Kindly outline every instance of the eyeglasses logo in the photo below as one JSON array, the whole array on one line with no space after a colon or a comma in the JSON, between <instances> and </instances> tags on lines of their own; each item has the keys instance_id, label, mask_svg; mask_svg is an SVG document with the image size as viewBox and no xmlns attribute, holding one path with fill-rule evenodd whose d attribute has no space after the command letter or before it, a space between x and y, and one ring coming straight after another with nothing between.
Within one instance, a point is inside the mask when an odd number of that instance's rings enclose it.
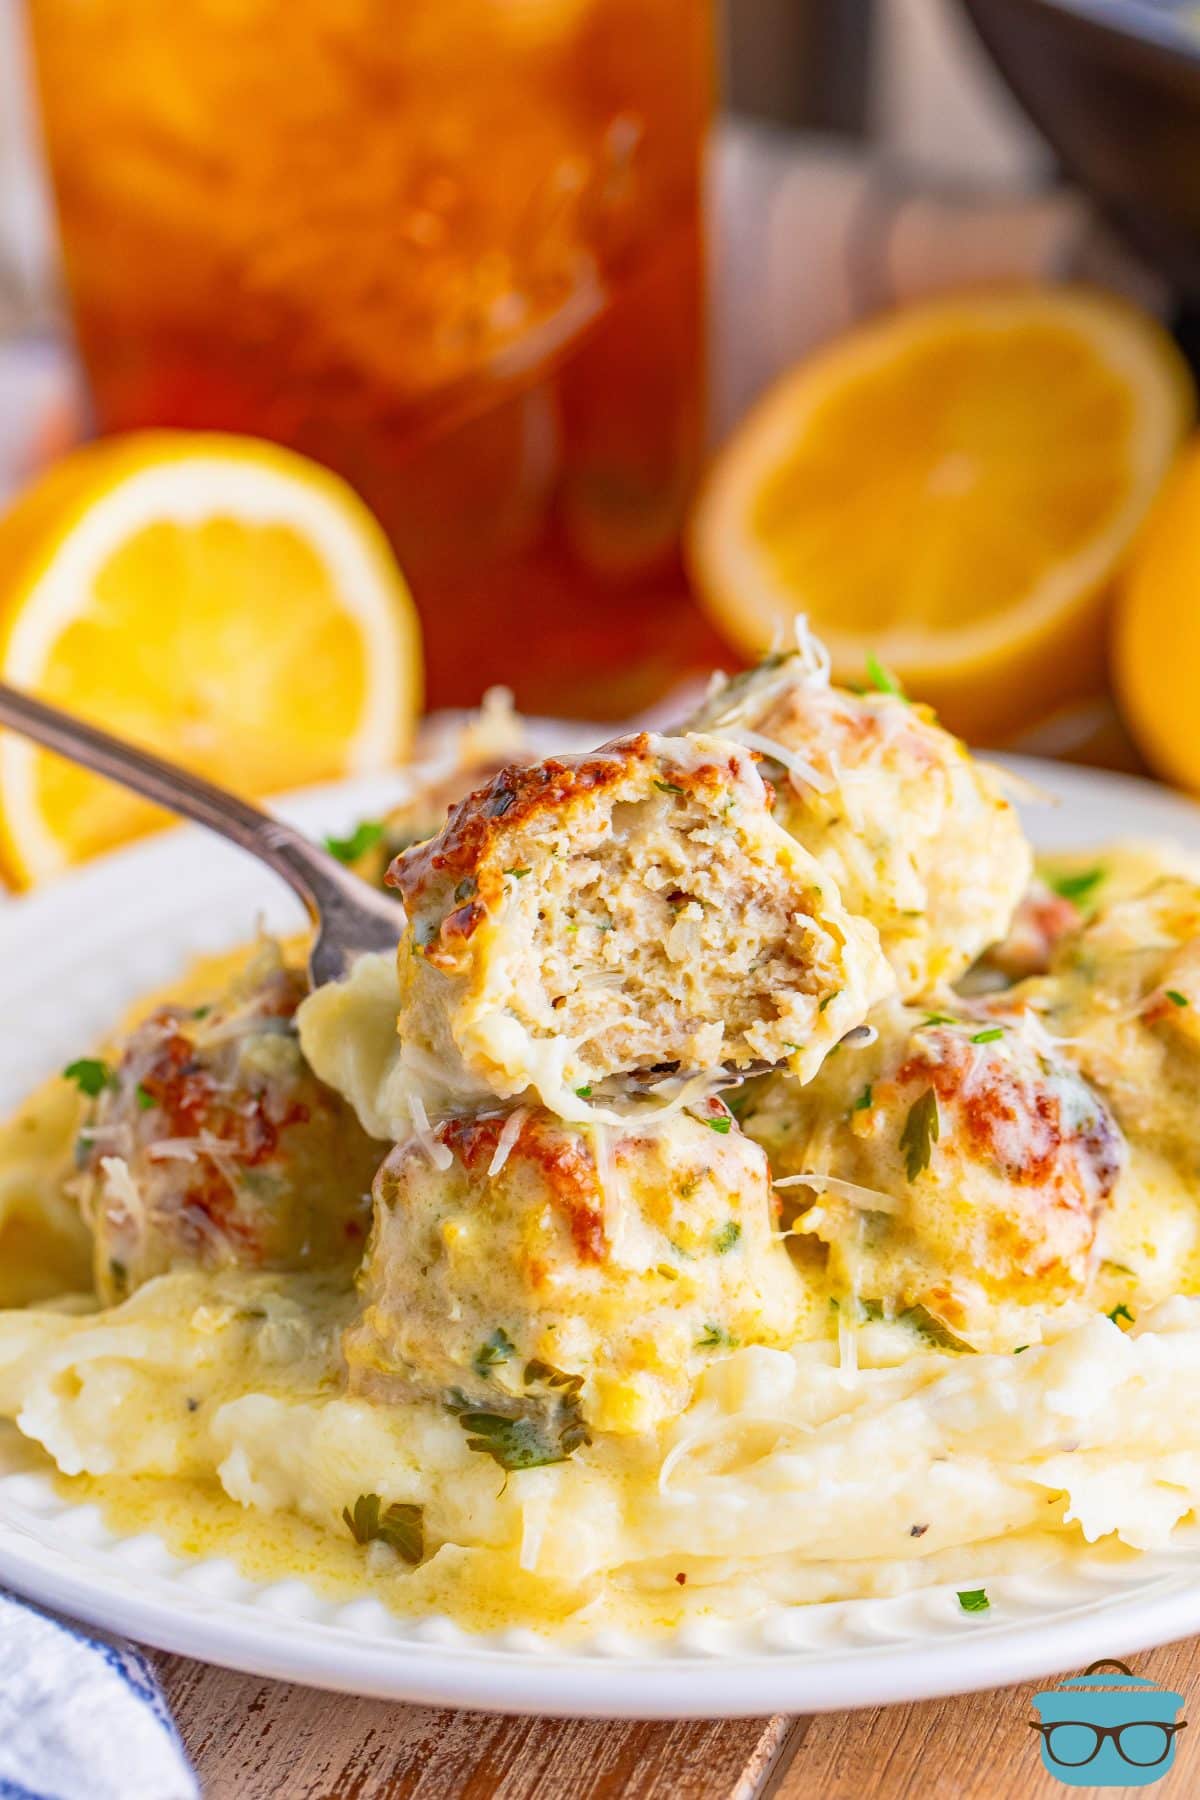
<instances>
[{"instance_id":1,"label":"eyeglasses logo","mask_svg":"<svg viewBox=\"0 0 1200 1800\"><path fill-rule=\"evenodd\" d=\"M1028 1722L1040 1734L1043 1765L1066 1786L1146 1786L1161 1779L1174 1764L1177 1735L1187 1724L1175 1718L1185 1699L1133 1674L1126 1664L1111 1659L1092 1664L1083 1674L1033 1697L1041 1718Z\"/></svg>"}]
</instances>

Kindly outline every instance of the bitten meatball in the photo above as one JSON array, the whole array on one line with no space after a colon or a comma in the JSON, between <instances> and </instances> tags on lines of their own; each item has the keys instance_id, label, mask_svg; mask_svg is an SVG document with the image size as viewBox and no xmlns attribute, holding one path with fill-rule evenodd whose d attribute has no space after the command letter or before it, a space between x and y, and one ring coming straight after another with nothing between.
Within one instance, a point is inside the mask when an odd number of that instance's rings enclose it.
<instances>
[{"instance_id":1,"label":"bitten meatball","mask_svg":"<svg viewBox=\"0 0 1200 1800\"><path fill-rule=\"evenodd\" d=\"M831 686L820 654L806 649L772 656L757 668L716 688L686 727L736 739L764 753L763 773L778 786L777 819L832 873L847 908L874 923L905 1000L955 979L990 943L1003 937L1029 879L1033 862L1016 813L990 776L925 708L886 691L857 694Z\"/></svg>"},{"instance_id":2,"label":"bitten meatball","mask_svg":"<svg viewBox=\"0 0 1200 1800\"><path fill-rule=\"evenodd\" d=\"M1013 1000L1036 1010L1051 1035L1067 1042L1072 1057L1105 1096L1129 1138L1162 1154L1191 1176L1200 1172L1200 898L1200 885L1184 877L1166 876L1139 895L1104 908L1082 930L1058 944L1047 977L1031 980L1013 991Z\"/></svg>"},{"instance_id":3,"label":"bitten meatball","mask_svg":"<svg viewBox=\"0 0 1200 1800\"><path fill-rule=\"evenodd\" d=\"M894 1007L877 1013L878 1040L855 1054L838 1056L807 1089L781 1077L769 1077L743 1117L744 1128L768 1149L776 1178L806 1175L796 1229L828 1246L833 1283L844 1299L893 1316L915 1306L980 1348L1006 1348L1004 1302L1049 1304L1083 1294L1095 1262L1098 1223L1124 1164L1125 1142L1107 1107L1075 1067L1053 1053L1035 1021L1021 1016L1008 1023Z\"/></svg>"},{"instance_id":4,"label":"bitten meatball","mask_svg":"<svg viewBox=\"0 0 1200 1800\"><path fill-rule=\"evenodd\" d=\"M400 1048L395 1091L399 1100L407 1083L432 1115L494 1097L515 1098L529 1089L562 1118L588 1118L592 1084L666 1065L690 1074L785 1062L801 1080L814 1074L826 1052L895 984L872 927L848 914L826 869L773 821L769 794L748 751L713 738L671 739L644 734L617 741L586 757L553 759L506 771L457 806L440 836L399 856L390 873L411 921L400 951ZM401 1138L412 1124L398 1115L393 1135Z\"/></svg>"},{"instance_id":5,"label":"bitten meatball","mask_svg":"<svg viewBox=\"0 0 1200 1800\"><path fill-rule=\"evenodd\" d=\"M95 1284L105 1300L117 1301L153 1276L182 1265L291 1269L359 1259L365 1242L371 1181L385 1147L366 1137L349 1106L315 1077L301 1053L293 1016L306 984L302 973L287 966L269 942L212 1006L162 1006L126 1038L111 1061L91 1063L99 1089L80 1140L77 1197L94 1233Z\"/></svg>"},{"instance_id":6,"label":"bitten meatball","mask_svg":"<svg viewBox=\"0 0 1200 1800\"><path fill-rule=\"evenodd\" d=\"M694 1378L715 1355L741 1344L789 1342L802 1298L800 1282L778 1237L766 1158L739 1130L720 1101L712 1099L653 1127L632 1115L624 1128L568 1126L540 1107L449 1119L423 1144L411 1139L391 1152L376 1181L374 1225L361 1283L362 1316L346 1335L345 1352L354 1388L385 1399L433 1396L469 1418L480 1413L529 1422L527 1429L550 1434L547 1460L555 1460L553 1396L576 1395L577 1423L588 1429L642 1431L683 1409Z\"/></svg>"}]
</instances>

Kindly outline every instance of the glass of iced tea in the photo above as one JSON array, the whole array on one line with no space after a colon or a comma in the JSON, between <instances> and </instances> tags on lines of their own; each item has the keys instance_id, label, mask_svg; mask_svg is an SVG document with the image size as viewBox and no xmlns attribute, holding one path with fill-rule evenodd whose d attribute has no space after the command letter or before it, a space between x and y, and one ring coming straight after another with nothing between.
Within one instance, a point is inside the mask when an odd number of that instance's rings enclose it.
<instances>
[{"instance_id":1,"label":"glass of iced tea","mask_svg":"<svg viewBox=\"0 0 1200 1800\"><path fill-rule=\"evenodd\" d=\"M676 550L680 518L696 469L703 423L702 154L711 105L712 0L216 0L28 0L46 142L60 219L68 288L100 431L167 425L253 432L293 445L346 475L386 523L414 589L425 623L431 704L472 702L486 682L507 681L529 709L619 716L715 651L685 591Z\"/></svg>"}]
</instances>

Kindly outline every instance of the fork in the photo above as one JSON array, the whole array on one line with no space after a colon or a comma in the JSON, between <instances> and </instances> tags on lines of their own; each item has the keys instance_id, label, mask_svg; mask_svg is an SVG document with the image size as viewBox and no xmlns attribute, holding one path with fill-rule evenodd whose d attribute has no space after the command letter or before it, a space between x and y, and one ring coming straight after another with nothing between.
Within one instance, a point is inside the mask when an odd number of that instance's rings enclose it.
<instances>
[{"instance_id":1,"label":"fork","mask_svg":"<svg viewBox=\"0 0 1200 1800\"><path fill-rule=\"evenodd\" d=\"M308 961L309 982L313 988L344 976L354 958L366 951L394 950L404 927L404 913L398 901L378 892L298 830L205 779L21 691L0 682L0 725L222 836L269 867L290 886L304 906L315 931Z\"/></svg>"}]
</instances>

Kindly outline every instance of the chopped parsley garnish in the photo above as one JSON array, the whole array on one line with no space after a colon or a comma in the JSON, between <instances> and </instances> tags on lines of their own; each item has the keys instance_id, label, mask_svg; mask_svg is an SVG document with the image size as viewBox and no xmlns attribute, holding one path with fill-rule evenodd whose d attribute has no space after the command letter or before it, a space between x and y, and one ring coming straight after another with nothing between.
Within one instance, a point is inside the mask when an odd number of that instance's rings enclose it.
<instances>
[{"instance_id":1,"label":"chopped parsley garnish","mask_svg":"<svg viewBox=\"0 0 1200 1800\"><path fill-rule=\"evenodd\" d=\"M1078 903L1086 900L1103 881L1107 872L1101 864L1088 869L1048 877L1048 884L1062 898Z\"/></svg>"},{"instance_id":2,"label":"chopped parsley garnish","mask_svg":"<svg viewBox=\"0 0 1200 1800\"><path fill-rule=\"evenodd\" d=\"M151 1110L157 1104L154 1096L143 1084L139 1083L135 1091L137 1104L140 1110Z\"/></svg>"},{"instance_id":3,"label":"chopped parsley garnish","mask_svg":"<svg viewBox=\"0 0 1200 1800\"><path fill-rule=\"evenodd\" d=\"M1015 1355L1022 1354L1030 1347L1027 1343L1022 1345L1015 1347L1011 1354Z\"/></svg>"},{"instance_id":4,"label":"chopped parsley garnish","mask_svg":"<svg viewBox=\"0 0 1200 1800\"><path fill-rule=\"evenodd\" d=\"M970 1039L971 1044L982 1045L997 1041L1004 1036L1004 1026L996 1026L981 1031L972 1035Z\"/></svg>"},{"instance_id":5,"label":"chopped parsley garnish","mask_svg":"<svg viewBox=\"0 0 1200 1800\"><path fill-rule=\"evenodd\" d=\"M575 1088L575 1095L586 1100L592 1098L592 1088L590 1084L586 1084Z\"/></svg>"},{"instance_id":6,"label":"chopped parsley garnish","mask_svg":"<svg viewBox=\"0 0 1200 1800\"><path fill-rule=\"evenodd\" d=\"M74 1082L82 1094L90 1098L96 1098L106 1089L116 1089L119 1085L115 1073L104 1060L91 1058L83 1058L72 1062L63 1069L64 1078Z\"/></svg>"},{"instance_id":7,"label":"chopped parsley garnish","mask_svg":"<svg viewBox=\"0 0 1200 1800\"><path fill-rule=\"evenodd\" d=\"M943 1025L953 1025L959 1022L953 1015L935 1012L926 1015L922 1021L920 1029Z\"/></svg>"},{"instance_id":8,"label":"chopped parsley garnish","mask_svg":"<svg viewBox=\"0 0 1200 1800\"><path fill-rule=\"evenodd\" d=\"M1107 1314L1108 1318L1116 1325L1122 1318L1130 1324L1134 1324L1134 1316L1124 1303L1120 1303Z\"/></svg>"},{"instance_id":9,"label":"chopped parsley garnish","mask_svg":"<svg viewBox=\"0 0 1200 1800\"><path fill-rule=\"evenodd\" d=\"M699 1349L736 1348L740 1341L715 1323L709 1322L705 1324L702 1336L696 1342L695 1348Z\"/></svg>"},{"instance_id":10,"label":"chopped parsley garnish","mask_svg":"<svg viewBox=\"0 0 1200 1800\"><path fill-rule=\"evenodd\" d=\"M872 685L880 692L904 699L906 698L903 687L895 675L885 667L874 653L869 653L866 659L866 671Z\"/></svg>"},{"instance_id":11,"label":"chopped parsley garnish","mask_svg":"<svg viewBox=\"0 0 1200 1800\"><path fill-rule=\"evenodd\" d=\"M580 1400L583 1377L568 1375L537 1359L527 1362L523 1377L528 1398L514 1402L514 1410L506 1413L477 1408L459 1389L451 1390L445 1403L467 1436L467 1448L489 1456L508 1472L538 1467L566 1460L576 1449L592 1441L582 1415Z\"/></svg>"},{"instance_id":12,"label":"chopped parsley garnish","mask_svg":"<svg viewBox=\"0 0 1200 1800\"><path fill-rule=\"evenodd\" d=\"M530 866L514 866L505 870L504 874L515 879L520 879L527 875L531 872Z\"/></svg>"},{"instance_id":13,"label":"chopped parsley garnish","mask_svg":"<svg viewBox=\"0 0 1200 1800\"><path fill-rule=\"evenodd\" d=\"M982 1613L990 1610L990 1603L985 1589L958 1591L957 1597L960 1608L965 1613Z\"/></svg>"},{"instance_id":14,"label":"chopped parsley garnish","mask_svg":"<svg viewBox=\"0 0 1200 1800\"><path fill-rule=\"evenodd\" d=\"M711 1130L723 1135L730 1132L733 1121L728 1115L706 1117L704 1122Z\"/></svg>"},{"instance_id":15,"label":"chopped parsley garnish","mask_svg":"<svg viewBox=\"0 0 1200 1800\"><path fill-rule=\"evenodd\" d=\"M958 1336L939 1318L919 1302L899 1313L897 1321L911 1329L937 1347L957 1353L974 1353L974 1347Z\"/></svg>"},{"instance_id":16,"label":"chopped parsley garnish","mask_svg":"<svg viewBox=\"0 0 1200 1800\"><path fill-rule=\"evenodd\" d=\"M678 795L684 795L686 790L678 784L660 779L656 779L654 785L658 790L667 793Z\"/></svg>"},{"instance_id":17,"label":"chopped parsley garnish","mask_svg":"<svg viewBox=\"0 0 1200 1800\"><path fill-rule=\"evenodd\" d=\"M483 1343L473 1359L473 1367L480 1376L486 1379L491 1369L507 1362L516 1353L516 1347L503 1329L499 1328Z\"/></svg>"},{"instance_id":18,"label":"chopped parsley garnish","mask_svg":"<svg viewBox=\"0 0 1200 1800\"><path fill-rule=\"evenodd\" d=\"M723 1255L729 1252L741 1238L742 1232L741 1224L735 1220L729 1220L716 1234L713 1241L713 1248L716 1254Z\"/></svg>"},{"instance_id":19,"label":"chopped parsley garnish","mask_svg":"<svg viewBox=\"0 0 1200 1800\"><path fill-rule=\"evenodd\" d=\"M870 1109L873 1103L873 1092L872 1085L867 1084L852 1105L851 1112L857 1112Z\"/></svg>"},{"instance_id":20,"label":"chopped parsley garnish","mask_svg":"<svg viewBox=\"0 0 1200 1800\"><path fill-rule=\"evenodd\" d=\"M910 1107L900 1139L900 1147L904 1155L907 1179L913 1183L929 1165L932 1157L932 1147L940 1138L940 1124L937 1096L933 1088L928 1088Z\"/></svg>"},{"instance_id":21,"label":"chopped parsley garnish","mask_svg":"<svg viewBox=\"0 0 1200 1800\"><path fill-rule=\"evenodd\" d=\"M358 1495L353 1508L344 1507L342 1517L356 1543L365 1545L377 1540L383 1542L414 1567L424 1559L423 1507L410 1503L394 1503L383 1510L381 1497L374 1492Z\"/></svg>"},{"instance_id":22,"label":"chopped parsley garnish","mask_svg":"<svg viewBox=\"0 0 1200 1800\"><path fill-rule=\"evenodd\" d=\"M384 822L377 820L367 820L359 823L352 833L344 838L329 836L324 839L324 848L341 863L352 864L381 842L384 834Z\"/></svg>"},{"instance_id":23,"label":"chopped parsley garnish","mask_svg":"<svg viewBox=\"0 0 1200 1800\"><path fill-rule=\"evenodd\" d=\"M840 988L831 992L820 1001L817 1012L823 1014L825 1011L840 994L843 990Z\"/></svg>"},{"instance_id":24,"label":"chopped parsley garnish","mask_svg":"<svg viewBox=\"0 0 1200 1800\"><path fill-rule=\"evenodd\" d=\"M1168 988L1165 992L1166 997L1174 1006L1182 1008L1189 1005L1188 999L1181 993L1177 990Z\"/></svg>"},{"instance_id":25,"label":"chopped parsley garnish","mask_svg":"<svg viewBox=\"0 0 1200 1800\"><path fill-rule=\"evenodd\" d=\"M467 1445L470 1450L488 1455L508 1472L553 1464L564 1459L570 1453L547 1430L542 1421L530 1415L507 1416L482 1410L462 1409L455 1404L450 1407L467 1436Z\"/></svg>"}]
</instances>

